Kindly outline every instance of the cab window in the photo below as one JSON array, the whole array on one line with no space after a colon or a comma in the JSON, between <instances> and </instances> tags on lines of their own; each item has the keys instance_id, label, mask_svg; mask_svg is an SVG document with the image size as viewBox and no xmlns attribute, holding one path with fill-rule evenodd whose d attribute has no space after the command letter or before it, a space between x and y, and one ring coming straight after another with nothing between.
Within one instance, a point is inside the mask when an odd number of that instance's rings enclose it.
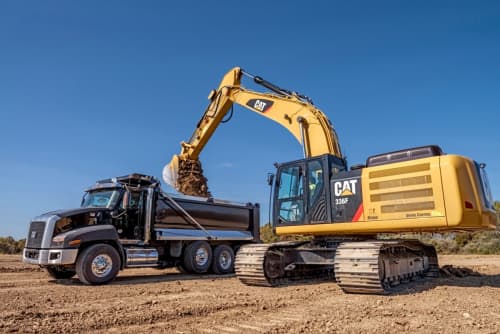
<instances>
[{"instance_id":1,"label":"cab window","mask_svg":"<svg viewBox=\"0 0 500 334\"><path fill-rule=\"evenodd\" d=\"M282 171L281 176L279 188L279 193L278 198L280 199L298 197L302 196L303 192L303 186L301 168L297 166L287 168Z\"/></svg>"},{"instance_id":2,"label":"cab window","mask_svg":"<svg viewBox=\"0 0 500 334\"><path fill-rule=\"evenodd\" d=\"M303 180L302 169L300 166L294 166L283 169L281 172L279 185L278 198L279 221L285 223L298 223L303 221L304 217Z\"/></svg>"},{"instance_id":3,"label":"cab window","mask_svg":"<svg viewBox=\"0 0 500 334\"><path fill-rule=\"evenodd\" d=\"M308 177L309 199L309 205L311 206L315 201L318 196L322 193L323 189L323 179L322 166L320 160L315 160L308 163Z\"/></svg>"}]
</instances>

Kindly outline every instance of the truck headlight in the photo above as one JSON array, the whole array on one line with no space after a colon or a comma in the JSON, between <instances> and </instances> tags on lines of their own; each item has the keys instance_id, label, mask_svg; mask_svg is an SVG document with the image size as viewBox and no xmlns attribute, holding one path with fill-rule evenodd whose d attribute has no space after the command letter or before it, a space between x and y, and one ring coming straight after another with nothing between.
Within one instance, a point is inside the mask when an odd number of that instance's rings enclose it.
<instances>
[{"instance_id":1,"label":"truck headlight","mask_svg":"<svg viewBox=\"0 0 500 334\"><path fill-rule=\"evenodd\" d=\"M54 236L56 237L52 238L52 243L57 245L60 244L64 243L65 237L64 235L60 235L58 236Z\"/></svg>"}]
</instances>

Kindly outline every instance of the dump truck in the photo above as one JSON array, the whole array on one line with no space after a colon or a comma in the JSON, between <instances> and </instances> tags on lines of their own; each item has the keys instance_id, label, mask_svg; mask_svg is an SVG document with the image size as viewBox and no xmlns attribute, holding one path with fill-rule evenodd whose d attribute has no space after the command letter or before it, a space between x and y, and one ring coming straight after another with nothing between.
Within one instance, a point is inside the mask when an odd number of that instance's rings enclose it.
<instances>
[{"instance_id":1,"label":"dump truck","mask_svg":"<svg viewBox=\"0 0 500 334\"><path fill-rule=\"evenodd\" d=\"M113 280L121 269L147 267L161 268L176 267L184 272L198 274L210 273L225 274L233 272L236 251L243 245L259 241L259 205L250 203L244 204L214 199L178 195L174 196L162 191L160 183L155 177L135 173L130 175L102 180L86 190L79 208L48 212L33 219L30 224L23 255L23 262L41 266L55 279L71 278L76 274L83 284L104 284Z\"/></svg>"}]
</instances>

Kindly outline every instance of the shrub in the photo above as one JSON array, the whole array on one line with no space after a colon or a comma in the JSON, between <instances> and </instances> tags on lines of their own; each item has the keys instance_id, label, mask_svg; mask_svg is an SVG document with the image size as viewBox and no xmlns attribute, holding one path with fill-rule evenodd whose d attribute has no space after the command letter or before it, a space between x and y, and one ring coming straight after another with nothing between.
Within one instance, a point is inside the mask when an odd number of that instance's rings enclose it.
<instances>
[{"instance_id":1,"label":"shrub","mask_svg":"<svg viewBox=\"0 0 500 334\"><path fill-rule=\"evenodd\" d=\"M17 254L21 253L24 247L25 243L25 239L18 240L16 241L13 237L9 236L10 237L0 237L0 253L3 254Z\"/></svg>"},{"instance_id":2,"label":"shrub","mask_svg":"<svg viewBox=\"0 0 500 334\"><path fill-rule=\"evenodd\" d=\"M309 240L313 237L309 236L299 235L279 236L275 234L270 223L260 227L260 237L263 243L269 243L281 241L296 241Z\"/></svg>"}]
</instances>

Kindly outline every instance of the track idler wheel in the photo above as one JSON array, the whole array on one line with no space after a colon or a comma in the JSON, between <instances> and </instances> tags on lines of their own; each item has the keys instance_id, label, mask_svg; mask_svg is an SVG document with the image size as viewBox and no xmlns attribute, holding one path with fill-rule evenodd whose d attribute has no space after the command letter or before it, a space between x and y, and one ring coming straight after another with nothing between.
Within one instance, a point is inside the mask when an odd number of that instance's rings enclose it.
<instances>
[{"instance_id":1,"label":"track idler wheel","mask_svg":"<svg viewBox=\"0 0 500 334\"><path fill-rule=\"evenodd\" d=\"M265 274L267 278L272 279L277 279L284 276L285 272L284 269L283 258L283 254L277 251L269 250L266 255L264 266Z\"/></svg>"}]
</instances>

